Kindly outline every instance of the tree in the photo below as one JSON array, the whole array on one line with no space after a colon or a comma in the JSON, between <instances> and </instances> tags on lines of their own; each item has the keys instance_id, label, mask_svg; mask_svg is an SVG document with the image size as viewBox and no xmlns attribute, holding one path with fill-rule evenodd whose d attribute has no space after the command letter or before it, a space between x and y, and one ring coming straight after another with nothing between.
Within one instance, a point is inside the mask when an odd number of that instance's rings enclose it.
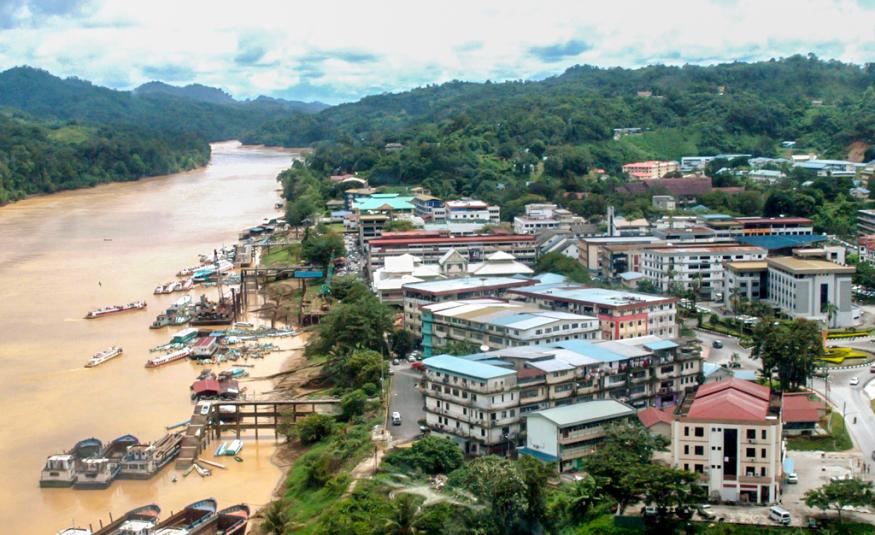
<instances>
[{"instance_id":1,"label":"tree","mask_svg":"<svg viewBox=\"0 0 875 535\"><path fill-rule=\"evenodd\" d=\"M428 436L416 442L411 447L394 450L386 456L386 460L389 464L432 475L439 474L447 474L458 468L463 464L464 458L460 449L456 443L447 438Z\"/></svg>"},{"instance_id":2,"label":"tree","mask_svg":"<svg viewBox=\"0 0 875 535\"><path fill-rule=\"evenodd\" d=\"M364 349L359 349L354 351L348 356L340 359L340 367L339 374L333 374L336 378L337 383L341 386L352 388L359 388L368 383L375 384L379 383L385 371L385 362L381 355L375 351Z\"/></svg>"},{"instance_id":3,"label":"tree","mask_svg":"<svg viewBox=\"0 0 875 535\"><path fill-rule=\"evenodd\" d=\"M395 219L388 222L383 226L382 232L387 232L410 231L416 228L414 224L410 221L405 219Z\"/></svg>"},{"instance_id":4,"label":"tree","mask_svg":"<svg viewBox=\"0 0 875 535\"><path fill-rule=\"evenodd\" d=\"M416 346L416 336L410 331L403 329L398 329L400 330L393 331L389 339L390 348L394 354L400 357L409 354Z\"/></svg>"},{"instance_id":5,"label":"tree","mask_svg":"<svg viewBox=\"0 0 875 535\"><path fill-rule=\"evenodd\" d=\"M588 273L584 267L578 260L569 257L559 252L554 252L541 256L536 263L536 273L555 273L564 275L574 282L583 283L587 283L591 281Z\"/></svg>"},{"instance_id":6,"label":"tree","mask_svg":"<svg viewBox=\"0 0 875 535\"><path fill-rule=\"evenodd\" d=\"M480 348L476 345L469 342L453 340L448 340L445 345L435 349L434 352L438 354L445 354L457 356L463 356L473 354L479 352Z\"/></svg>"},{"instance_id":7,"label":"tree","mask_svg":"<svg viewBox=\"0 0 875 535\"><path fill-rule=\"evenodd\" d=\"M804 496L806 505L810 507L816 507L822 510L835 509L838 515L839 521L842 522L842 508L849 506L872 506L875 502L875 496L873 496L873 483L854 478L842 480L832 481L819 488L807 491Z\"/></svg>"},{"instance_id":8,"label":"tree","mask_svg":"<svg viewBox=\"0 0 875 535\"><path fill-rule=\"evenodd\" d=\"M527 505L526 518L530 532L537 532L539 527L545 519L547 507L547 495L548 481L555 472L557 467L553 464L546 464L530 456L522 456L516 463L516 468L521 475L526 487L525 493Z\"/></svg>"},{"instance_id":9,"label":"tree","mask_svg":"<svg viewBox=\"0 0 875 535\"><path fill-rule=\"evenodd\" d=\"M333 233L322 233L308 230L302 241L302 257L307 261L315 265L321 266L326 270L331 258L338 258L344 256L346 252L343 239L340 235Z\"/></svg>"},{"instance_id":10,"label":"tree","mask_svg":"<svg viewBox=\"0 0 875 535\"><path fill-rule=\"evenodd\" d=\"M317 328L318 338L311 341L306 350L308 355L328 354L331 350L340 355L361 348L381 351L385 349L384 334L393 329L392 311L372 294L367 293L354 300L347 299L334 305L331 309L321 320Z\"/></svg>"},{"instance_id":11,"label":"tree","mask_svg":"<svg viewBox=\"0 0 875 535\"><path fill-rule=\"evenodd\" d=\"M303 444L311 444L318 442L332 434L334 429L334 418L328 415L318 414L311 414L294 423L293 432Z\"/></svg>"},{"instance_id":12,"label":"tree","mask_svg":"<svg viewBox=\"0 0 875 535\"><path fill-rule=\"evenodd\" d=\"M367 403L367 396L362 390L358 389L347 393L341 399L341 414L344 420L349 420L364 413L364 410Z\"/></svg>"},{"instance_id":13,"label":"tree","mask_svg":"<svg viewBox=\"0 0 875 535\"><path fill-rule=\"evenodd\" d=\"M660 511L666 511L674 507L679 507L693 503L695 494L695 483L698 479L696 474L656 464L650 464L642 473L645 498L645 502L649 504L654 503Z\"/></svg>"},{"instance_id":14,"label":"tree","mask_svg":"<svg viewBox=\"0 0 875 535\"><path fill-rule=\"evenodd\" d=\"M394 502L388 519L385 524L383 533L387 535L415 535L421 533L418 525L420 521L421 515L420 499L413 495L405 493L401 493Z\"/></svg>"},{"instance_id":15,"label":"tree","mask_svg":"<svg viewBox=\"0 0 875 535\"><path fill-rule=\"evenodd\" d=\"M563 485L554 496L554 501L550 504L551 517L560 516L572 523L582 523L593 509L597 503L603 499L602 490L594 478L588 474L570 484Z\"/></svg>"},{"instance_id":16,"label":"tree","mask_svg":"<svg viewBox=\"0 0 875 535\"><path fill-rule=\"evenodd\" d=\"M753 330L754 344L751 355L761 361L763 377L770 378L773 370L777 370L781 390L794 390L804 385L814 373L816 360L824 352L821 331L818 323L802 319L785 322L776 322L767 316Z\"/></svg>"},{"instance_id":17,"label":"tree","mask_svg":"<svg viewBox=\"0 0 875 535\"><path fill-rule=\"evenodd\" d=\"M289 524L288 515L285 510L282 502L278 500L273 502L265 513L264 519L261 525L261 529L272 535L284 535L286 528Z\"/></svg>"},{"instance_id":18,"label":"tree","mask_svg":"<svg viewBox=\"0 0 875 535\"><path fill-rule=\"evenodd\" d=\"M505 535L516 533L528 510L526 481L510 460L492 455L488 455L474 460L450 476L450 485L462 487L487 505L488 509L487 517L490 521L494 532Z\"/></svg>"}]
</instances>

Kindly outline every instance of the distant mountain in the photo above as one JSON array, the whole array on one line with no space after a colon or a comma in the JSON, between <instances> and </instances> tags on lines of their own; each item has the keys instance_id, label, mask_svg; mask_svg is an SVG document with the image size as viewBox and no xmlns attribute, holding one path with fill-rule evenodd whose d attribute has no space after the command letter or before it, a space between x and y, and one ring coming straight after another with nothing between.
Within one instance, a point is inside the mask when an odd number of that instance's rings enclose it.
<instances>
[{"instance_id":1,"label":"distant mountain","mask_svg":"<svg viewBox=\"0 0 875 535\"><path fill-rule=\"evenodd\" d=\"M182 87L175 86L158 81L152 81L139 86L133 90L134 95L155 94L165 94L201 102L217 104L235 104L236 102L232 96L221 89L207 86L200 84L192 84Z\"/></svg>"},{"instance_id":2,"label":"distant mountain","mask_svg":"<svg viewBox=\"0 0 875 535\"><path fill-rule=\"evenodd\" d=\"M250 102L268 105L276 105L290 111L296 111L307 114L312 113L317 113L330 107L329 105L318 101L305 102L301 101L295 101L261 95Z\"/></svg>"},{"instance_id":3,"label":"distant mountain","mask_svg":"<svg viewBox=\"0 0 875 535\"><path fill-rule=\"evenodd\" d=\"M103 124L121 124L165 130L195 133L211 141L239 138L244 132L256 129L265 122L321 109L317 103L295 103L270 99L238 102L222 90L201 85L192 85L181 88L158 82L147 83L133 92L113 90L76 78L62 79L42 70L24 66L13 68L0 73L0 106L20 109L34 117L43 119Z\"/></svg>"}]
</instances>

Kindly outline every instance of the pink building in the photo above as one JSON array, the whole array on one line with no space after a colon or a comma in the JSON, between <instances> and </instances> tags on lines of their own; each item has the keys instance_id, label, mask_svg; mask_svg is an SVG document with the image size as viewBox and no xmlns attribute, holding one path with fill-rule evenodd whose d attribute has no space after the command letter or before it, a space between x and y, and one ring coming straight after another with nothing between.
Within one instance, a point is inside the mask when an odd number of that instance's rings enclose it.
<instances>
[{"instance_id":1,"label":"pink building","mask_svg":"<svg viewBox=\"0 0 875 535\"><path fill-rule=\"evenodd\" d=\"M644 180L662 178L665 174L679 170L679 163L676 161L657 161L647 161L630 163L622 166L623 172L635 179Z\"/></svg>"}]
</instances>

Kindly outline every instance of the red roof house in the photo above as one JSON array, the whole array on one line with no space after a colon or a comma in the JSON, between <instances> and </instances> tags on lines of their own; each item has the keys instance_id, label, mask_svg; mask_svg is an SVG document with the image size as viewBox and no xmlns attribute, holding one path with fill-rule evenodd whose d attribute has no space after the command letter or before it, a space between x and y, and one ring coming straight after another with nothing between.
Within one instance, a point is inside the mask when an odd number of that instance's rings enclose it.
<instances>
[{"instance_id":1,"label":"red roof house","mask_svg":"<svg viewBox=\"0 0 875 535\"><path fill-rule=\"evenodd\" d=\"M769 414L771 391L768 387L733 377L727 380L711 383L700 386L687 413L688 418L713 421L764 421Z\"/></svg>"}]
</instances>

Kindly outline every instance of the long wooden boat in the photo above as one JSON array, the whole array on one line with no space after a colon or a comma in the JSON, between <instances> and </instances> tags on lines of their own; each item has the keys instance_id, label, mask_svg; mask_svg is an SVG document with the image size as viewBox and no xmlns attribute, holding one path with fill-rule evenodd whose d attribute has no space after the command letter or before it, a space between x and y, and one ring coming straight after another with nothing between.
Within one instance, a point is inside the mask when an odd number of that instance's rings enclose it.
<instances>
[{"instance_id":1,"label":"long wooden boat","mask_svg":"<svg viewBox=\"0 0 875 535\"><path fill-rule=\"evenodd\" d=\"M161 509L158 505L150 504L132 510L94 533L94 535L149 535L154 527L158 523Z\"/></svg>"},{"instance_id":2,"label":"long wooden boat","mask_svg":"<svg viewBox=\"0 0 875 535\"><path fill-rule=\"evenodd\" d=\"M152 535L213 535L217 533L217 503L215 499L209 498L188 505L182 510L166 519L156 526Z\"/></svg>"},{"instance_id":3,"label":"long wooden boat","mask_svg":"<svg viewBox=\"0 0 875 535\"><path fill-rule=\"evenodd\" d=\"M244 535L250 515L250 508L245 504L238 504L219 511L218 516L217 535Z\"/></svg>"}]
</instances>

